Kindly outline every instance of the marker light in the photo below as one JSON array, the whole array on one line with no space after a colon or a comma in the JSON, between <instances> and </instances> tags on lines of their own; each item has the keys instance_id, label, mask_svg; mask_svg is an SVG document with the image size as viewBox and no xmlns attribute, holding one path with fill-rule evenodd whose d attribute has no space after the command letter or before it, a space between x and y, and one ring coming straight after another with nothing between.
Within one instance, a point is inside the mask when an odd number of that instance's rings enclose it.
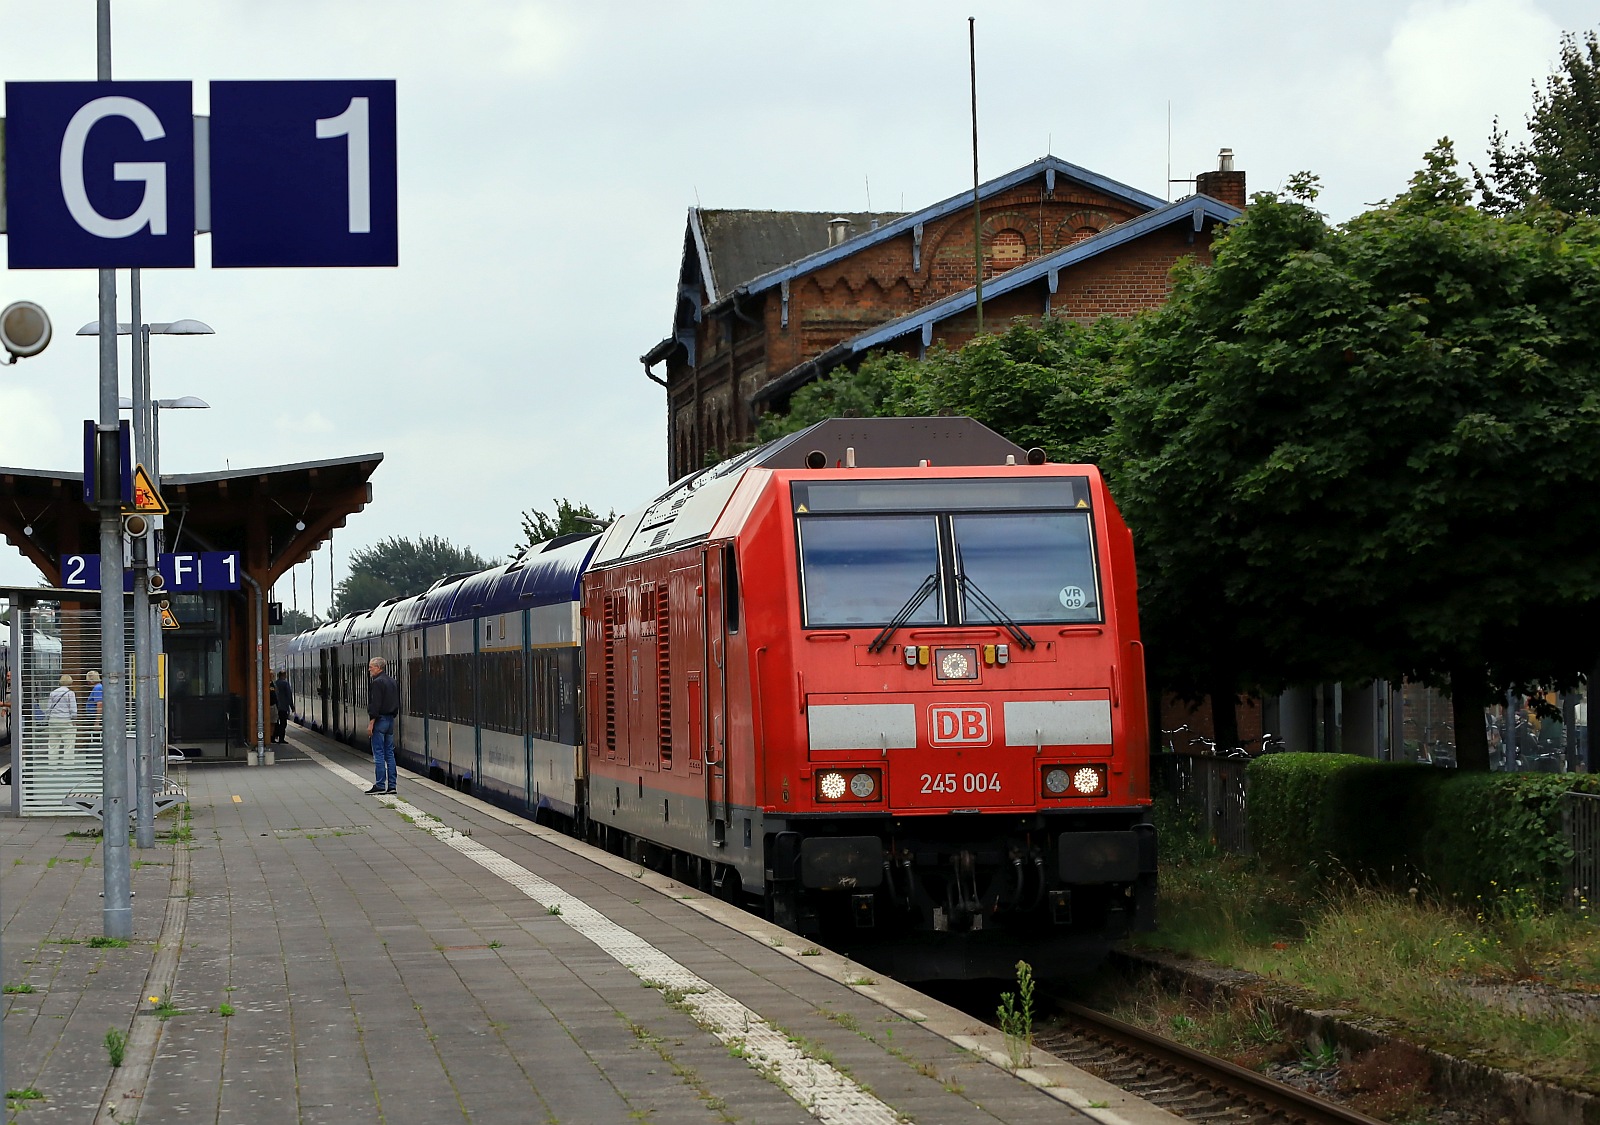
<instances>
[{"instance_id":1,"label":"marker light","mask_svg":"<svg viewBox=\"0 0 1600 1125\"><path fill-rule=\"evenodd\" d=\"M1066 792L1070 783L1068 772L1064 769L1058 767L1049 769L1045 774L1044 783L1045 789L1052 795L1060 796Z\"/></svg>"},{"instance_id":2,"label":"marker light","mask_svg":"<svg viewBox=\"0 0 1600 1125\"><path fill-rule=\"evenodd\" d=\"M854 773L850 780L850 791L856 797L864 800L873 796L877 788L876 779L872 773L865 771Z\"/></svg>"}]
</instances>

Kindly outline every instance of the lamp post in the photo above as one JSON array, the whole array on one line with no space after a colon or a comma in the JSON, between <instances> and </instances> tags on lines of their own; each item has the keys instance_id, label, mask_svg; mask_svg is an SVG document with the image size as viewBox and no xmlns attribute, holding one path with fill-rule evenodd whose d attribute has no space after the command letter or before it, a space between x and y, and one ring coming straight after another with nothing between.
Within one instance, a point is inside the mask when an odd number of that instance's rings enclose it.
<instances>
[{"instance_id":1,"label":"lamp post","mask_svg":"<svg viewBox=\"0 0 1600 1125\"><path fill-rule=\"evenodd\" d=\"M132 545L135 570L133 616L137 685L136 695L136 748L134 765L135 813L135 844L141 848L154 847L153 746L166 758L165 713L156 701L157 669L161 660L162 636L153 619L149 597L149 571L157 566L161 544L159 517L150 520L154 534L141 536ZM119 409L132 411L136 459L147 468L159 492L159 410L163 408L206 408L210 405L195 397L152 401L149 390L149 339L151 335L213 335L213 328L197 320L145 323L141 319L139 270L132 271L132 299L134 322L117 324L117 335L138 335L133 352L133 396L118 398ZM93 321L79 329L77 335L99 336L101 324Z\"/></svg>"}]
</instances>

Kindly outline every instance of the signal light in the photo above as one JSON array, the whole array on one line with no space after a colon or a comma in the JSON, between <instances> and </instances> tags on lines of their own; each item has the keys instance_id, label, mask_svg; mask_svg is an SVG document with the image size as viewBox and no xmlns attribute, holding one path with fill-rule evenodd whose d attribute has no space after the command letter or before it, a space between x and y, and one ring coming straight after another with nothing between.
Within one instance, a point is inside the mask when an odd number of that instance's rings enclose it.
<instances>
[{"instance_id":1,"label":"signal light","mask_svg":"<svg viewBox=\"0 0 1600 1125\"><path fill-rule=\"evenodd\" d=\"M133 538L143 537L149 531L149 522L144 515L137 514L131 514L123 517L124 533Z\"/></svg>"},{"instance_id":2,"label":"signal light","mask_svg":"<svg viewBox=\"0 0 1600 1125\"><path fill-rule=\"evenodd\" d=\"M148 576L148 588L151 593L159 593L164 589L165 581L164 577L158 570L152 570Z\"/></svg>"}]
</instances>

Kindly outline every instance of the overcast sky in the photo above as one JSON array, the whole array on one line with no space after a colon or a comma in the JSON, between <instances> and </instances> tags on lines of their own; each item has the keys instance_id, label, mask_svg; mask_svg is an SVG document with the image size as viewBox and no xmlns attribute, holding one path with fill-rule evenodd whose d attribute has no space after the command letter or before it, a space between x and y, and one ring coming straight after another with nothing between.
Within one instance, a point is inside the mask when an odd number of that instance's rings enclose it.
<instances>
[{"instance_id":1,"label":"overcast sky","mask_svg":"<svg viewBox=\"0 0 1600 1125\"><path fill-rule=\"evenodd\" d=\"M196 112L207 111L206 79L394 78L398 83L400 262L398 269L209 270L209 237L198 239L199 269L143 272L145 320L204 319L218 334L152 342L155 395L200 395L213 409L162 415L162 464L169 473L263 466L382 451L372 504L334 536L333 577L353 550L391 535L439 535L493 557L513 548L522 509L564 497L619 511L638 506L665 484L664 392L644 378L638 357L668 333L687 207L822 210L913 210L971 187L966 17L977 15L981 172L992 178L1048 152L1158 195L1175 178L1213 167L1219 147L1231 147L1252 191L1278 188L1299 169L1323 177L1322 207L1338 221L1400 191L1435 139L1448 134L1464 159L1479 160L1494 116L1520 128L1533 86L1556 65L1560 33L1599 25L1593 6L1570 0L1470 0L1089 4L1072 0L756 3L733 0L539 3L515 0L113 0L114 77L195 80ZM0 371L0 465L80 470L81 419L97 414L97 345L72 333L97 315L94 273L0 270L0 302L35 299L51 313L58 335L45 354ZM0 80L91 80L95 75L94 0L0 0ZM311 609L309 566L316 566L316 610L327 610L330 553L326 546L277 588L282 601ZM38 575L10 546L0 546L0 583L33 583Z\"/></svg>"}]
</instances>

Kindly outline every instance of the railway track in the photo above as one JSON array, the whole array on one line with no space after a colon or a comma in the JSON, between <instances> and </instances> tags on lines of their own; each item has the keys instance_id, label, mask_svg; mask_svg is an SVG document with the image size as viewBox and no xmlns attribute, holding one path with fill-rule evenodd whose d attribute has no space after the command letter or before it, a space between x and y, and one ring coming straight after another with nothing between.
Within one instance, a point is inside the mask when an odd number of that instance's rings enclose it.
<instances>
[{"instance_id":1,"label":"railway track","mask_svg":"<svg viewBox=\"0 0 1600 1125\"><path fill-rule=\"evenodd\" d=\"M1065 1026L1035 1034L1036 1046L1176 1115L1214 1125L1382 1125L1376 1119L1223 1060L1218 1059L1064 999L1050 996L1048 1001Z\"/></svg>"}]
</instances>

